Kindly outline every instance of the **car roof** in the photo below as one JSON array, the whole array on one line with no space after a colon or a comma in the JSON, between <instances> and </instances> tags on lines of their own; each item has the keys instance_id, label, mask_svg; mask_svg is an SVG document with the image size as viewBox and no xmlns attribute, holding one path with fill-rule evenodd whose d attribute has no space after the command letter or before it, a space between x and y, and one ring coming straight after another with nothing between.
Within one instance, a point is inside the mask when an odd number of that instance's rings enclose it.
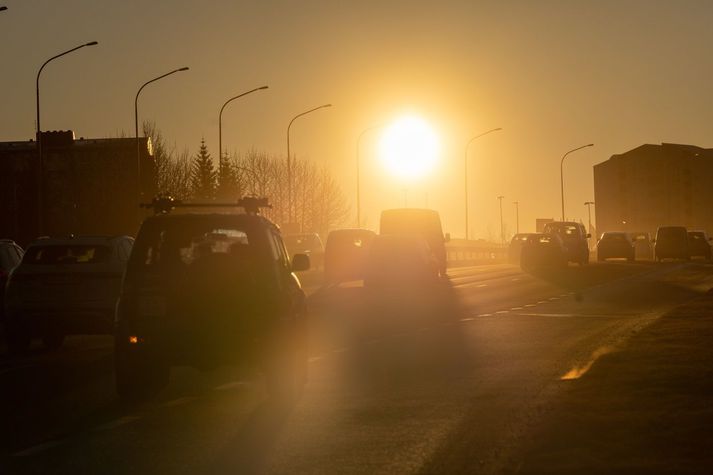
<instances>
[{"instance_id":1,"label":"car roof","mask_svg":"<svg viewBox=\"0 0 713 475\"><path fill-rule=\"evenodd\" d=\"M246 225L262 225L271 227L279 231L279 226L263 216L251 214L217 213L196 213L190 212L188 213L182 213L160 214L149 217L145 219L144 224L165 223L178 223L212 219L227 221L232 221L239 224Z\"/></svg>"},{"instance_id":2,"label":"car roof","mask_svg":"<svg viewBox=\"0 0 713 475\"><path fill-rule=\"evenodd\" d=\"M79 245L106 244L115 239L122 238L134 239L129 236L117 235L81 235L77 236L54 236L41 237L31 242L29 246L65 245L72 244Z\"/></svg>"}]
</instances>

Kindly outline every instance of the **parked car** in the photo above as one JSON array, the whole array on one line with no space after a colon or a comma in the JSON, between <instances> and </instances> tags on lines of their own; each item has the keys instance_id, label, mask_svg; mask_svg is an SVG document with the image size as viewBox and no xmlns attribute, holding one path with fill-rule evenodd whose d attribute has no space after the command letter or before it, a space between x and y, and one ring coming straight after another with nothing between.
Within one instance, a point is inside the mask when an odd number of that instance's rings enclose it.
<instances>
[{"instance_id":1,"label":"parked car","mask_svg":"<svg viewBox=\"0 0 713 475\"><path fill-rule=\"evenodd\" d=\"M5 299L7 340L11 351L20 352L27 349L33 337L41 337L45 346L51 349L59 348L67 334L111 334L113 329L113 318L122 278L133 242L133 238L126 236L71 236L60 238L39 238L29 245L20 264L11 272L7 285Z\"/></svg>"},{"instance_id":2,"label":"parked car","mask_svg":"<svg viewBox=\"0 0 713 475\"><path fill-rule=\"evenodd\" d=\"M116 311L115 350L116 391L123 400L145 399L167 384L171 365L189 365L202 370L228 364L263 369L269 394L279 397L294 397L306 381L307 360L306 343L307 320L305 296L295 272L309 269L309 257L299 253L290 260L278 227L257 212L264 201L248 198L240 201L248 212L244 214L220 214L216 213L180 214L165 212L146 219L141 226L127 269Z\"/></svg>"},{"instance_id":3,"label":"parked car","mask_svg":"<svg viewBox=\"0 0 713 475\"><path fill-rule=\"evenodd\" d=\"M601 262L611 258L624 258L631 262L635 261L635 250L634 245L629 235L624 232L604 232L601 236L597 244L597 260Z\"/></svg>"},{"instance_id":4,"label":"parked car","mask_svg":"<svg viewBox=\"0 0 713 475\"><path fill-rule=\"evenodd\" d=\"M707 260L711 260L711 241L713 238L707 236L706 231L688 231L689 257L701 257Z\"/></svg>"},{"instance_id":5,"label":"parked car","mask_svg":"<svg viewBox=\"0 0 713 475\"><path fill-rule=\"evenodd\" d=\"M290 255L302 254L309 255L311 267L318 269L323 267L324 257L325 250L320 236L316 233L308 233L304 234L288 234L283 237L285 245Z\"/></svg>"},{"instance_id":6,"label":"parked car","mask_svg":"<svg viewBox=\"0 0 713 475\"><path fill-rule=\"evenodd\" d=\"M447 265L447 258L445 244L450 240L450 236L443 233L439 214L436 210L410 208L382 210L380 222L380 235L410 235L424 239L430 248L438 263L439 273L442 277L446 277Z\"/></svg>"},{"instance_id":7,"label":"parked car","mask_svg":"<svg viewBox=\"0 0 713 475\"><path fill-rule=\"evenodd\" d=\"M527 272L542 270L551 270L566 267L568 262L568 252L559 234L533 233L528 235L527 239L522 246L520 258L520 265L523 270Z\"/></svg>"},{"instance_id":8,"label":"parked car","mask_svg":"<svg viewBox=\"0 0 713 475\"><path fill-rule=\"evenodd\" d=\"M518 265L520 264L521 252L524 246L528 243L530 238L539 235L536 233L520 233L514 235L509 245L508 252L508 259L510 263Z\"/></svg>"},{"instance_id":9,"label":"parked car","mask_svg":"<svg viewBox=\"0 0 713 475\"><path fill-rule=\"evenodd\" d=\"M10 272L20 263L24 250L13 241L8 239L0 239L0 324L4 325L4 300L5 288Z\"/></svg>"},{"instance_id":10,"label":"parked car","mask_svg":"<svg viewBox=\"0 0 713 475\"><path fill-rule=\"evenodd\" d=\"M660 226L657 230L656 237L654 241L655 245L654 250L656 260L661 261L664 259L690 259L688 234L685 226Z\"/></svg>"},{"instance_id":11,"label":"parked car","mask_svg":"<svg viewBox=\"0 0 713 475\"><path fill-rule=\"evenodd\" d=\"M364 229L341 229L330 232L326 241L324 265L325 279L327 283L336 283L363 279L370 246L376 234L372 231Z\"/></svg>"},{"instance_id":12,"label":"parked car","mask_svg":"<svg viewBox=\"0 0 713 475\"><path fill-rule=\"evenodd\" d=\"M440 263L426 240L419 236L390 234L376 236L371 243L364 280L364 287L370 291L397 299L406 296L417 296L421 292L431 290L439 280Z\"/></svg>"},{"instance_id":13,"label":"parked car","mask_svg":"<svg viewBox=\"0 0 713 475\"><path fill-rule=\"evenodd\" d=\"M560 236L567 252L568 261L584 265L589 263L589 248L588 239L592 236L586 232L583 224L574 222L561 221L563 222L554 221L546 224L544 228L544 233L549 234L556 234Z\"/></svg>"},{"instance_id":14,"label":"parked car","mask_svg":"<svg viewBox=\"0 0 713 475\"><path fill-rule=\"evenodd\" d=\"M635 260L650 260L654 258L654 247L650 236L648 232L634 232L628 234L633 243L635 252Z\"/></svg>"}]
</instances>

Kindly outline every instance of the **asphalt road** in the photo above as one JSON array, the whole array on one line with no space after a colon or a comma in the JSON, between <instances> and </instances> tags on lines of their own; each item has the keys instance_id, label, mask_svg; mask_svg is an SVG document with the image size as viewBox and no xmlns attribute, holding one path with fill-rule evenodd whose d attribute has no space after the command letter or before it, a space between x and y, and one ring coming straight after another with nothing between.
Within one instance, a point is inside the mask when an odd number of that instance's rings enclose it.
<instances>
[{"instance_id":1,"label":"asphalt road","mask_svg":"<svg viewBox=\"0 0 713 475\"><path fill-rule=\"evenodd\" d=\"M0 473L509 473L519 471L518 450L555 396L569 381L583 375L598 357L622 344L626 339L665 312L713 288L711 266L697 263L611 263L570 268L553 275L531 276L510 265L495 265L450 270L450 283L436 292L419 292L388 299L368 293L358 284L318 289L316 275L306 276L313 322L309 383L301 400L289 408L266 399L260 376L228 367L205 373L188 368L174 368L170 385L153 401L134 408L121 405L114 394L110 337L70 337L60 352L48 353L38 349L20 358L0 357Z\"/></svg>"}]
</instances>

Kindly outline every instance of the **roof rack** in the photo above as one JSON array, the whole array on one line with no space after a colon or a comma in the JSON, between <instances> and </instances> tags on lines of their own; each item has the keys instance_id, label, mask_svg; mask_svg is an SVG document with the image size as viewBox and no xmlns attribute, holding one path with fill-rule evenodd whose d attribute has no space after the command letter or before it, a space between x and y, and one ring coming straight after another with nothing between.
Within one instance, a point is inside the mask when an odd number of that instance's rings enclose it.
<instances>
[{"instance_id":1,"label":"roof rack","mask_svg":"<svg viewBox=\"0 0 713 475\"><path fill-rule=\"evenodd\" d=\"M239 207L244 208L247 214L256 215L260 214L260 208L266 208L271 209L272 207L269 203L266 197L259 198L255 196L246 196L233 203L197 203L183 202L182 200L176 199L170 196L160 196L155 198L149 203L141 203L139 206L146 209L153 209L154 214L168 214L176 208L189 208L203 207L210 208Z\"/></svg>"}]
</instances>

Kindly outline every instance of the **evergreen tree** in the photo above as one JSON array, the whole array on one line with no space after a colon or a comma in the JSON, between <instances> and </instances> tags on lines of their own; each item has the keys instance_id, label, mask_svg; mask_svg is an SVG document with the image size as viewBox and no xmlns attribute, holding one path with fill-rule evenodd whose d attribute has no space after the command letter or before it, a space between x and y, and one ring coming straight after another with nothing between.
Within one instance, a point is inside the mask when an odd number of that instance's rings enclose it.
<instances>
[{"instance_id":1,"label":"evergreen tree","mask_svg":"<svg viewBox=\"0 0 713 475\"><path fill-rule=\"evenodd\" d=\"M198 153L194 158L191 173L191 184L194 198L201 200L214 200L216 192L217 173L214 167L212 159L205 144L205 140L202 138L200 148Z\"/></svg>"},{"instance_id":2,"label":"evergreen tree","mask_svg":"<svg viewBox=\"0 0 713 475\"><path fill-rule=\"evenodd\" d=\"M216 196L223 200L234 201L239 199L240 190L237 173L233 162L231 161L227 154L221 156L217 173L217 181Z\"/></svg>"}]
</instances>

